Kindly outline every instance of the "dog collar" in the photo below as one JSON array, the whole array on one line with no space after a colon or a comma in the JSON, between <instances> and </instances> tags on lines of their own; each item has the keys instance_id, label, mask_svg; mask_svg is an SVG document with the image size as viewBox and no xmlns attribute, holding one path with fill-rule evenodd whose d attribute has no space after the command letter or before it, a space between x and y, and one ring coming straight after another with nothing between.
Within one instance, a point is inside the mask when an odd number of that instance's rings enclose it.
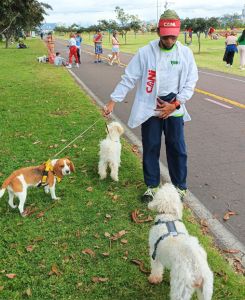
<instances>
[{"instance_id":1,"label":"dog collar","mask_svg":"<svg viewBox=\"0 0 245 300\"><path fill-rule=\"evenodd\" d=\"M153 225L166 224L166 226L168 231L169 232L159 237L154 246L154 250L152 255L152 259L155 260L156 256L157 248L159 243L163 240L169 236L171 236L175 237L181 234L185 234L186 233L178 232L177 232L175 224L176 221L182 222L182 220L176 219L178 220L170 221L161 221L160 219Z\"/></svg>"}]
</instances>

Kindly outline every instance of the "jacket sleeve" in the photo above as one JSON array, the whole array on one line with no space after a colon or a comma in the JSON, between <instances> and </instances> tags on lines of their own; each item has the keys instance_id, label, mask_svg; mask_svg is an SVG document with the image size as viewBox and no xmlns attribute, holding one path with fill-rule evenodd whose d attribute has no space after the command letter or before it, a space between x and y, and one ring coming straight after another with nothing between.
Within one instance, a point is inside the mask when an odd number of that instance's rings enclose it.
<instances>
[{"instance_id":1,"label":"jacket sleeve","mask_svg":"<svg viewBox=\"0 0 245 300\"><path fill-rule=\"evenodd\" d=\"M183 104L190 99L193 95L197 80L198 80L198 70L195 61L192 51L189 50L188 65L188 71L186 81L183 88L182 89L177 95L176 97L178 101L182 104Z\"/></svg>"},{"instance_id":2,"label":"jacket sleeve","mask_svg":"<svg viewBox=\"0 0 245 300\"><path fill-rule=\"evenodd\" d=\"M139 51L132 59L126 68L125 71L124 75L122 75L121 80L115 88L110 97L113 101L118 102L122 102L125 98L128 92L134 88L136 84L137 80L138 80L142 77L142 73L141 56Z\"/></svg>"}]
</instances>

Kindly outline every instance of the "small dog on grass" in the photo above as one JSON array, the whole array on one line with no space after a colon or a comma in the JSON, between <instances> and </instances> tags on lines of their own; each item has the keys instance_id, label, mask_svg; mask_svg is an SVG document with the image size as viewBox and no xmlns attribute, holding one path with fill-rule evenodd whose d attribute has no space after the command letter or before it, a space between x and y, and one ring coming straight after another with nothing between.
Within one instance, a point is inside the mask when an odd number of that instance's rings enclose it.
<instances>
[{"instance_id":1,"label":"small dog on grass","mask_svg":"<svg viewBox=\"0 0 245 300\"><path fill-rule=\"evenodd\" d=\"M66 158L56 159L47 162L38 166L34 166L22 168L15 171L4 181L0 190L0 198L3 196L6 189L8 190L9 198L8 204L13 208L18 207L14 203L14 195L19 199L19 203L18 208L22 216L25 216L24 207L27 195L27 189L30 187L35 187L44 186L45 192L50 193L53 200L59 200L55 193L55 188L56 182L62 180L63 176L68 175L75 170L74 165L70 159Z\"/></svg>"},{"instance_id":2,"label":"small dog on grass","mask_svg":"<svg viewBox=\"0 0 245 300\"><path fill-rule=\"evenodd\" d=\"M44 56L38 57L37 56L37 61L40 63L46 63L47 61L47 57L45 54Z\"/></svg>"},{"instance_id":3,"label":"small dog on grass","mask_svg":"<svg viewBox=\"0 0 245 300\"><path fill-rule=\"evenodd\" d=\"M106 138L100 142L100 150L99 155L100 157L98 167L98 174L100 175L100 179L105 179L107 176L107 169L108 165L111 171L110 175L111 177L114 181L118 181L118 172L121 160L120 159L121 153L121 149L120 136L124 133L124 129L119 122L111 122L108 126L107 124L108 133Z\"/></svg>"},{"instance_id":4,"label":"small dog on grass","mask_svg":"<svg viewBox=\"0 0 245 300\"><path fill-rule=\"evenodd\" d=\"M170 283L171 287L170 296L170 300L190 300L195 290L199 300L211 300L213 292L213 274L208 265L207 260L207 255L205 251L199 243L197 238L189 235L185 226L182 221L182 217L183 205L176 189L171 183L167 183L158 190L153 199L148 205L149 209L159 212L155 219L155 223L150 231L149 239L151 262L151 273L148 279L150 283L157 284L161 282L164 268L171 269L170 274L171 278Z\"/></svg>"}]
</instances>

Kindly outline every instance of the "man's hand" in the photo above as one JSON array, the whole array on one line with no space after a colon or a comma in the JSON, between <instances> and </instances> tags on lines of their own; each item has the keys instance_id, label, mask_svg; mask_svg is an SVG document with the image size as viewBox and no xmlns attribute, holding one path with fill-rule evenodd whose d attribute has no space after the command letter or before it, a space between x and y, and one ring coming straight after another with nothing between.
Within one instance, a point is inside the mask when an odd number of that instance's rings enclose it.
<instances>
[{"instance_id":1,"label":"man's hand","mask_svg":"<svg viewBox=\"0 0 245 300\"><path fill-rule=\"evenodd\" d=\"M161 102L157 101L157 108L154 110L156 111L160 112L159 113L158 117L161 118L165 119L168 118L171 113L176 109L175 105L167 102Z\"/></svg>"},{"instance_id":2,"label":"man's hand","mask_svg":"<svg viewBox=\"0 0 245 300\"><path fill-rule=\"evenodd\" d=\"M114 108L115 104L116 103L112 100L111 100L104 106L103 111L103 116L105 117L109 117L109 116L112 112Z\"/></svg>"}]
</instances>

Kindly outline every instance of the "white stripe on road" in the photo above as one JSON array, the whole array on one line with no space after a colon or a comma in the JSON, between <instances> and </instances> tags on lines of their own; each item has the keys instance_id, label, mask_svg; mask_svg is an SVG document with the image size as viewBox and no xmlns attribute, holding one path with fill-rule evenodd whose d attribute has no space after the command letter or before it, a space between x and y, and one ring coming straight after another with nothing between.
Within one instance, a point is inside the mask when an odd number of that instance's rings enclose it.
<instances>
[{"instance_id":1,"label":"white stripe on road","mask_svg":"<svg viewBox=\"0 0 245 300\"><path fill-rule=\"evenodd\" d=\"M203 99L213 103L221 106L229 109L233 108L229 106L216 101L208 98L205 98Z\"/></svg>"},{"instance_id":2,"label":"white stripe on road","mask_svg":"<svg viewBox=\"0 0 245 300\"><path fill-rule=\"evenodd\" d=\"M206 72L198 70L198 72L204 74L214 76L223 78L231 80L239 81L240 82L245 83L245 80L240 79L226 76L222 75L220 75L213 73Z\"/></svg>"}]
</instances>

